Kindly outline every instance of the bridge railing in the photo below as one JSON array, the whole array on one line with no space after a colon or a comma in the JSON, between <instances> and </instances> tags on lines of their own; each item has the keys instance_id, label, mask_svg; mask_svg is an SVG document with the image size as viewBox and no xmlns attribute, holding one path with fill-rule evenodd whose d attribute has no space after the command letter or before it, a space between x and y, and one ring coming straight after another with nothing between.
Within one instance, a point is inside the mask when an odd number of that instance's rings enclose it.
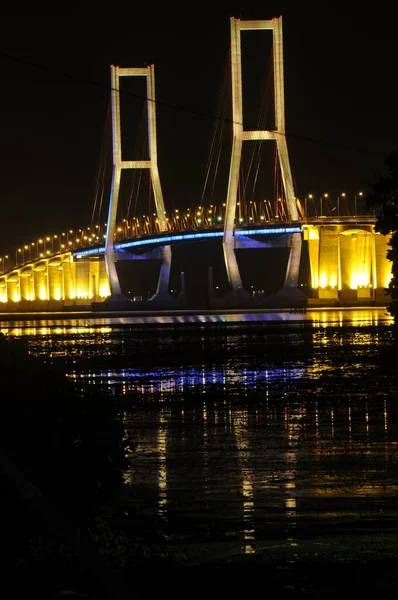
<instances>
[{"instance_id":1,"label":"bridge railing","mask_svg":"<svg viewBox=\"0 0 398 600\"><path fill-rule=\"evenodd\" d=\"M34 241L20 246L10 253L0 257L0 274L9 272L18 267L68 251L73 252L100 245L105 241L107 224L92 225L81 229L70 229L63 232L42 236ZM209 227L223 227L224 219L225 203L221 206L197 207L183 211L178 209L167 215L167 231L175 231L201 229ZM268 200L261 203L251 202L244 207L238 204L235 222L236 227L251 225L264 225L271 223L289 222L285 213L277 214L271 214ZM119 242L126 239L140 238L161 233L158 218L154 214L128 219L123 219L117 224L114 241ZM353 223L362 222L367 219L371 222L376 222L376 217L372 214L367 213L359 215L335 215L303 216L300 220L303 224L308 223L332 222Z\"/></svg>"}]
</instances>

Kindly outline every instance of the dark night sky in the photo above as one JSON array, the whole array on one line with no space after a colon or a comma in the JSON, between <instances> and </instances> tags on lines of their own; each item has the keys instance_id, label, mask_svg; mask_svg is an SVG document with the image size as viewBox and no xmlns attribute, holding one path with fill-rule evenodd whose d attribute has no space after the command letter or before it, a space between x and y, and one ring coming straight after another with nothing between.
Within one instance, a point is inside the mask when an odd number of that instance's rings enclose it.
<instances>
[{"instance_id":1,"label":"dark night sky","mask_svg":"<svg viewBox=\"0 0 398 600\"><path fill-rule=\"evenodd\" d=\"M110 65L137 67L154 63L157 100L159 169L166 207L199 204L220 88L230 44L230 16L247 19L269 19L283 14L286 121L290 159L298 197L303 198L307 193L336 195L343 191L353 195L382 170L388 153L398 148L397 87L398 39L396 33L398 10L393 1L382 0L376 3L302 2L261 2L252 10L246 1L238 10L209 10L201 5L197 13L180 14L176 8L153 14L150 7L92 16L2 15L0 54L2 81L0 101L1 212L0 223L0 256L17 245L36 239L40 235L88 225L91 219L97 173L110 93Z\"/></svg>"}]
</instances>

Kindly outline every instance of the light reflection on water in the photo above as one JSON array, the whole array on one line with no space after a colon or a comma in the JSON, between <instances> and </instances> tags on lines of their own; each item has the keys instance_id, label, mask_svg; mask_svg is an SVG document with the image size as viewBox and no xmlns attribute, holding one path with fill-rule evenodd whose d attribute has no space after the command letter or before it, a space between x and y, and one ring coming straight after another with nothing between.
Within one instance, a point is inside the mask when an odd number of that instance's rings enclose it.
<instances>
[{"instance_id":1,"label":"light reflection on water","mask_svg":"<svg viewBox=\"0 0 398 600\"><path fill-rule=\"evenodd\" d=\"M170 546L183 545L198 557L201 551L196 542L207 542L206 558L212 555L258 554L266 550L291 552L291 561L308 551L335 551L342 530L346 540L368 534L370 525L376 518L385 535L397 521L398 469L398 379L395 367L382 368L393 339L391 324L384 311L318 311L314 318L297 323L268 323L225 314L228 325L212 320L198 326L189 318L185 325L150 327L117 319L58 323L18 325L8 334L25 337L32 353L45 356L50 362L62 362L70 379L80 388L94 385L122 396L126 429L136 446L124 479L131 490L130 502L135 511L161 520Z\"/></svg>"},{"instance_id":2,"label":"light reflection on water","mask_svg":"<svg viewBox=\"0 0 398 600\"><path fill-rule=\"evenodd\" d=\"M63 334L74 334L84 331L91 333L99 330L104 333L108 332L117 326L164 325L243 323L281 323L285 322L296 323L311 323L316 327L322 326L350 324L356 326L367 325L392 324L393 320L391 316L384 307L378 308L310 309L304 314L299 314L288 310L282 311L275 310L266 312L257 311L249 313L239 312L232 312L196 314L191 314L187 311L177 314L157 315L145 314L118 316L96 317L95 313L85 317L74 317L72 313L66 318L62 312L47 319L41 314L36 318L26 313L23 319L15 315L8 319L6 313L0 314L0 332L16 336L25 336Z\"/></svg>"}]
</instances>

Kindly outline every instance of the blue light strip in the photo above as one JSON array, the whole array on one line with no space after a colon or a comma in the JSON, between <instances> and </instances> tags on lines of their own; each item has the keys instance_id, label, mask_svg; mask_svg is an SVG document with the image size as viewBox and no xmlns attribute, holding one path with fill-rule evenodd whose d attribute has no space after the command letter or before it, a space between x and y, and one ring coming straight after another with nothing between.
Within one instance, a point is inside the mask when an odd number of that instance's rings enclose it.
<instances>
[{"instance_id":1,"label":"blue light strip","mask_svg":"<svg viewBox=\"0 0 398 600\"><path fill-rule=\"evenodd\" d=\"M259 235L277 234L288 233L298 233L302 232L301 227L281 227L279 228L257 229L239 230L235 231L235 236Z\"/></svg>"},{"instance_id":2,"label":"blue light strip","mask_svg":"<svg viewBox=\"0 0 398 600\"><path fill-rule=\"evenodd\" d=\"M74 252L72 253L75 258L80 258L85 256L97 254L101 254L105 253L105 247L99 247L101 248L96 248Z\"/></svg>"},{"instance_id":3,"label":"blue light strip","mask_svg":"<svg viewBox=\"0 0 398 600\"><path fill-rule=\"evenodd\" d=\"M153 244L165 244L171 242L198 239L221 237L224 235L224 231L218 231L214 232L202 232L186 234L169 235L162 237L150 238L137 240L121 243L115 245L115 249L119 250ZM262 235L294 233L301 233L301 227L280 227L278 228L265 228L259 229L235 230L235 236ZM100 247L72 253L76 258L80 258L86 256L105 252L105 247Z\"/></svg>"},{"instance_id":4,"label":"blue light strip","mask_svg":"<svg viewBox=\"0 0 398 600\"><path fill-rule=\"evenodd\" d=\"M159 243L159 242L163 243L193 239L197 239L213 237L219 237L223 236L223 231L218 231L216 232L206 232L187 234L171 235L163 237L153 238L142 240L135 240L135 241L118 244L115 246L117 250L118 249L128 248L138 246Z\"/></svg>"}]
</instances>

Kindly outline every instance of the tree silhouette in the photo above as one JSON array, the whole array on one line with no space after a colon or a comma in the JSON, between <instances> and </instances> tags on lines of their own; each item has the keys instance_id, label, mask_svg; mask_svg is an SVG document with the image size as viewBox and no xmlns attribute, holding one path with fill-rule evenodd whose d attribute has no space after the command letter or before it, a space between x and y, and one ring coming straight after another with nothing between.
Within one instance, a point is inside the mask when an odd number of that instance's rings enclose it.
<instances>
[{"instance_id":1,"label":"tree silhouette","mask_svg":"<svg viewBox=\"0 0 398 600\"><path fill-rule=\"evenodd\" d=\"M389 243L389 248L387 252L387 259L392 262L392 277L386 290L389 292L391 299L388 309L397 324L398 316L398 150L388 156L385 162L388 174L377 177L374 182L370 185L369 191L365 199L367 208L376 210L377 219L375 230L384 235L391 235Z\"/></svg>"}]
</instances>

